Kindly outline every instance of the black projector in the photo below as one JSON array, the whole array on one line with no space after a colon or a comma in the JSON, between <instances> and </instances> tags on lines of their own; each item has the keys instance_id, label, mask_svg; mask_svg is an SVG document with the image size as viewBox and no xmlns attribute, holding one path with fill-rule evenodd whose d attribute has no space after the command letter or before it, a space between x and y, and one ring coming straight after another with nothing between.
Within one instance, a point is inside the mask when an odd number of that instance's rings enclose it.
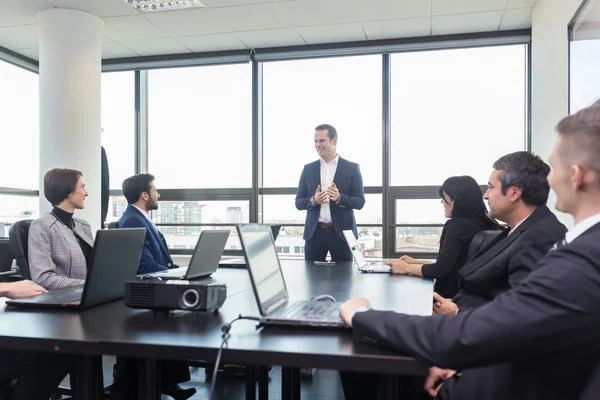
<instances>
[{"instance_id":1,"label":"black projector","mask_svg":"<svg viewBox=\"0 0 600 400\"><path fill-rule=\"evenodd\" d=\"M220 308L225 302L227 295L227 289L225 284L220 283L213 281L161 280L138 280L126 282L125 299L125 305L132 308L138 308L164 311L175 310L212 311Z\"/></svg>"}]
</instances>

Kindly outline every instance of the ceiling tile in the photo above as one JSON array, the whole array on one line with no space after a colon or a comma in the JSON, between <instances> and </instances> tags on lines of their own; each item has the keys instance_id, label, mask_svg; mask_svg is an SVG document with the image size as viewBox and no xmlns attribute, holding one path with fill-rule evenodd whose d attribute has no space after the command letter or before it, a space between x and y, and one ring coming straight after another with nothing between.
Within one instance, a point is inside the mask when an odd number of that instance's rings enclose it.
<instances>
[{"instance_id":1,"label":"ceiling tile","mask_svg":"<svg viewBox=\"0 0 600 400\"><path fill-rule=\"evenodd\" d=\"M536 0L509 0L507 8L511 9L512 8L532 8L535 4Z\"/></svg>"},{"instance_id":2,"label":"ceiling tile","mask_svg":"<svg viewBox=\"0 0 600 400\"><path fill-rule=\"evenodd\" d=\"M457 14L476 13L490 11L505 10L508 0L432 0L432 15L448 15Z\"/></svg>"},{"instance_id":3,"label":"ceiling tile","mask_svg":"<svg viewBox=\"0 0 600 400\"><path fill-rule=\"evenodd\" d=\"M239 32L235 35L247 46L253 48L259 48L283 46L292 46L305 44L304 40L296 30L292 28L287 28L283 29Z\"/></svg>"},{"instance_id":4,"label":"ceiling tile","mask_svg":"<svg viewBox=\"0 0 600 400\"><path fill-rule=\"evenodd\" d=\"M227 50L246 49L247 47L233 34L230 33L226 34L205 35L186 37L178 37L176 40L192 51L195 52L216 51Z\"/></svg>"},{"instance_id":5,"label":"ceiling tile","mask_svg":"<svg viewBox=\"0 0 600 400\"><path fill-rule=\"evenodd\" d=\"M102 43L102 59L118 58L131 57L135 57L139 55L115 42L108 42L106 43Z\"/></svg>"},{"instance_id":6,"label":"ceiling tile","mask_svg":"<svg viewBox=\"0 0 600 400\"><path fill-rule=\"evenodd\" d=\"M532 18L532 8L522 8L520 9L510 9L505 11L500 27L500 29L504 30L519 29L526 29L531 28Z\"/></svg>"},{"instance_id":7,"label":"ceiling tile","mask_svg":"<svg viewBox=\"0 0 600 400\"><path fill-rule=\"evenodd\" d=\"M0 0L0 27L13 26L39 23L36 13L40 10L54 7L53 5L43 0Z\"/></svg>"},{"instance_id":8,"label":"ceiling tile","mask_svg":"<svg viewBox=\"0 0 600 400\"><path fill-rule=\"evenodd\" d=\"M299 27L298 31L303 37L307 44L329 43L336 42L355 41L366 40L362 27L360 23L354 23L350 24L345 24L329 25L315 26Z\"/></svg>"},{"instance_id":9,"label":"ceiling tile","mask_svg":"<svg viewBox=\"0 0 600 400\"><path fill-rule=\"evenodd\" d=\"M492 31L497 31L501 19L504 11L496 11L494 12L489 12L440 16L434 16L432 19L432 31L433 35L439 35L465 33Z\"/></svg>"},{"instance_id":10,"label":"ceiling tile","mask_svg":"<svg viewBox=\"0 0 600 400\"><path fill-rule=\"evenodd\" d=\"M429 17L431 9L429 1L419 0L405 0L401 1L395 0L369 0L360 3L360 13L363 21L368 21L392 19L404 19L420 17Z\"/></svg>"},{"instance_id":11,"label":"ceiling tile","mask_svg":"<svg viewBox=\"0 0 600 400\"><path fill-rule=\"evenodd\" d=\"M125 16L123 17L114 17L104 18L104 25L101 30L101 33L106 36L115 41L136 40L151 39L155 38L168 37L168 35L143 17L141 16Z\"/></svg>"},{"instance_id":12,"label":"ceiling tile","mask_svg":"<svg viewBox=\"0 0 600 400\"><path fill-rule=\"evenodd\" d=\"M39 48L34 48L30 49L20 49L16 51L18 53L22 55L30 58L39 61Z\"/></svg>"},{"instance_id":13,"label":"ceiling tile","mask_svg":"<svg viewBox=\"0 0 600 400\"><path fill-rule=\"evenodd\" d=\"M39 41L40 25L21 25L23 26L5 27L0 29L0 46L13 50L16 49L23 49L39 47Z\"/></svg>"},{"instance_id":14,"label":"ceiling tile","mask_svg":"<svg viewBox=\"0 0 600 400\"><path fill-rule=\"evenodd\" d=\"M139 12L123 0L46 0L58 7L68 8L80 10L88 12L102 18L107 17L134 15L141 14Z\"/></svg>"},{"instance_id":15,"label":"ceiling tile","mask_svg":"<svg viewBox=\"0 0 600 400\"><path fill-rule=\"evenodd\" d=\"M208 8L174 11L151 14L147 14L146 18L172 36L176 37L183 36L191 36L218 33L226 33L240 31L263 30L292 27L290 23L284 16L278 3L264 3L259 4L235 7Z\"/></svg>"},{"instance_id":16,"label":"ceiling tile","mask_svg":"<svg viewBox=\"0 0 600 400\"><path fill-rule=\"evenodd\" d=\"M253 4L264 3L275 2L278 0L201 0L201 3L207 8L227 7Z\"/></svg>"},{"instance_id":17,"label":"ceiling tile","mask_svg":"<svg viewBox=\"0 0 600 400\"><path fill-rule=\"evenodd\" d=\"M296 26L303 26L324 25L357 22L361 21L360 8L358 5L358 0L299 0L295 1L290 1L279 3L284 11L287 18Z\"/></svg>"},{"instance_id":18,"label":"ceiling tile","mask_svg":"<svg viewBox=\"0 0 600 400\"><path fill-rule=\"evenodd\" d=\"M119 42L122 46L142 56L168 54L174 54L191 53L191 50L187 48L173 38L161 38L159 39L155 39L135 41L123 41Z\"/></svg>"},{"instance_id":19,"label":"ceiling tile","mask_svg":"<svg viewBox=\"0 0 600 400\"><path fill-rule=\"evenodd\" d=\"M371 40L409 37L428 36L431 34L431 22L430 18L411 18L409 19L402 19L379 21L363 22L362 24L365 30L368 39Z\"/></svg>"}]
</instances>

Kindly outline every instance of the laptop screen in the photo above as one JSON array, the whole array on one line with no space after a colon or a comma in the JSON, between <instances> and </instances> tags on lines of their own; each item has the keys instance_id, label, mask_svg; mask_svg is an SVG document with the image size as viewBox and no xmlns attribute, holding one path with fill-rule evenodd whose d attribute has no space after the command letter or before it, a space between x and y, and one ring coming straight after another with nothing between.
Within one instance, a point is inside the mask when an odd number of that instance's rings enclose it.
<instances>
[{"instance_id":1,"label":"laptop screen","mask_svg":"<svg viewBox=\"0 0 600 400\"><path fill-rule=\"evenodd\" d=\"M359 267L363 266L367 264L361 251L359 250L357 241L352 230L343 230L343 234L353 256L355 261Z\"/></svg>"},{"instance_id":2,"label":"laptop screen","mask_svg":"<svg viewBox=\"0 0 600 400\"><path fill-rule=\"evenodd\" d=\"M287 298L288 296L284 279L281 271L278 257L273 240L271 228L267 225L251 224L246 225L238 225L238 231L246 259L248 269L261 314L265 315L269 312L269 308Z\"/></svg>"}]
</instances>

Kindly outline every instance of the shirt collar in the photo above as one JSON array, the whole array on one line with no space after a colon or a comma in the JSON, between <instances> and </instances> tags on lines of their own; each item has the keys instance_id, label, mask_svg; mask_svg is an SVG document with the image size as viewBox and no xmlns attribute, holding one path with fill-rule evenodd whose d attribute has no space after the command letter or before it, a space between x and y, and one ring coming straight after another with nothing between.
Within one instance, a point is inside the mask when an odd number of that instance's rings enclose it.
<instances>
[{"instance_id":1,"label":"shirt collar","mask_svg":"<svg viewBox=\"0 0 600 400\"><path fill-rule=\"evenodd\" d=\"M134 207L144 215L148 220L152 222L152 221L147 211L144 210L138 207L137 206L132 204L133 208Z\"/></svg>"},{"instance_id":2,"label":"shirt collar","mask_svg":"<svg viewBox=\"0 0 600 400\"><path fill-rule=\"evenodd\" d=\"M321 158L320 159L321 165L334 165L338 163L339 159L339 153L332 161L328 163L326 162Z\"/></svg>"},{"instance_id":3,"label":"shirt collar","mask_svg":"<svg viewBox=\"0 0 600 400\"><path fill-rule=\"evenodd\" d=\"M511 229L510 230L508 234L510 235L511 234L528 218L530 217L528 216L527 216L518 223Z\"/></svg>"},{"instance_id":4,"label":"shirt collar","mask_svg":"<svg viewBox=\"0 0 600 400\"><path fill-rule=\"evenodd\" d=\"M600 222L600 214L596 214L585 219L577 224L571 229L566 233L565 238L566 243L570 243L582 234L592 227Z\"/></svg>"}]
</instances>

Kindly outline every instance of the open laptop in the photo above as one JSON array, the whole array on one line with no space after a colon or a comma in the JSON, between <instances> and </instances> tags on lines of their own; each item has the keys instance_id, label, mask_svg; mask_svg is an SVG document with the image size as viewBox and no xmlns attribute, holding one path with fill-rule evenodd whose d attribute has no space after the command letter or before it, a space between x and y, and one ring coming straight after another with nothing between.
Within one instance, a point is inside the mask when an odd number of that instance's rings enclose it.
<instances>
[{"instance_id":1,"label":"open laptop","mask_svg":"<svg viewBox=\"0 0 600 400\"><path fill-rule=\"evenodd\" d=\"M370 262L366 261L361 251L359 250L357 241L352 230L342 230L343 234L349 247L355 262L360 272L371 273L391 273L391 267L386 264L387 260L376 260Z\"/></svg>"},{"instance_id":2,"label":"open laptop","mask_svg":"<svg viewBox=\"0 0 600 400\"><path fill-rule=\"evenodd\" d=\"M237 227L253 289L261 316L260 321L262 325L321 327L347 328L348 327L339 316L339 307L341 303L329 301L304 301L290 302L284 278L281 269L272 234L268 225L252 224L238 225Z\"/></svg>"},{"instance_id":3,"label":"open laptop","mask_svg":"<svg viewBox=\"0 0 600 400\"><path fill-rule=\"evenodd\" d=\"M245 267L246 265L246 261L244 257L238 257L234 258L230 258L225 260L220 261L219 266L230 267ZM280 231L281 225L270 225L273 236L273 240L274 242L277 238Z\"/></svg>"},{"instance_id":4,"label":"open laptop","mask_svg":"<svg viewBox=\"0 0 600 400\"><path fill-rule=\"evenodd\" d=\"M144 275L157 277L164 280L174 279L193 280L207 277L216 271L227 242L230 232L229 230L202 230L188 267L177 268Z\"/></svg>"},{"instance_id":5,"label":"open laptop","mask_svg":"<svg viewBox=\"0 0 600 400\"><path fill-rule=\"evenodd\" d=\"M146 228L124 228L122 229L98 230L91 256L91 261L87 273L85 284L58 289L50 290L45 294L30 298L9 300L6 304L24 308L64 308L87 309L105 303L124 298L125 282L134 279L137 271L144 241Z\"/></svg>"}]
</instances>

